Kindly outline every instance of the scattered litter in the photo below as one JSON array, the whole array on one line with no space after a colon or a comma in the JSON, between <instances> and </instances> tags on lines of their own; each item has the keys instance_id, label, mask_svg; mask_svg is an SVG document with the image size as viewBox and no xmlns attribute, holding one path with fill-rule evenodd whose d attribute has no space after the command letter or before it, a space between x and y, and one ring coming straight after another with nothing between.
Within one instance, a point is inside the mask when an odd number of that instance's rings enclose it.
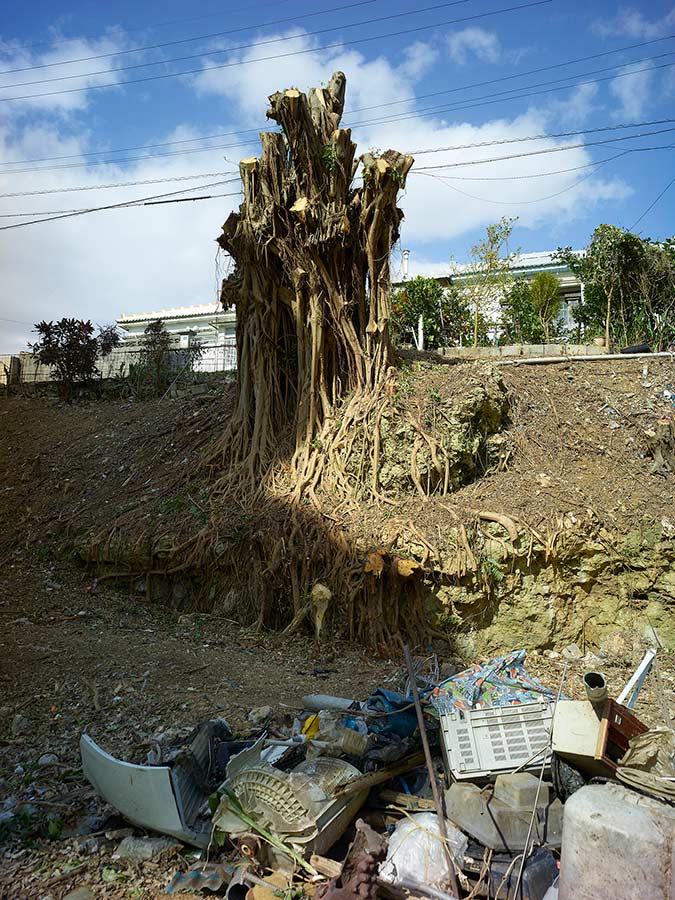
<instances>
[{"instance_id":1,"label":"scattered litter","mask_svg":"<svg viewBox=\"0 0 675 900\"><path fill-rule=\"evenodd\" d=\"M142 866L176 852L179 840L201 848L189 870L174 872L165 893L223 892L229 900L293 900L301 894L319 900L405 900L409 896L453 900L460 895L511 900L613 900L635 896L650 900L666 900L666 875L647 882L655 867L666 872L675 835L675 804L675 733L670 727L648 729L632 710L657 655L650 649L615 701L600 670L583 674L586 700L571 700L527 674L524 650L517 650L447 677L435 657L414 663L407 648L403 694L382 685L364 699L309 694L294 721L267 705L250 710L246 719L250 736L235 736L225 720L213 719L190 732L174 729L157 732L143 746L145 765L109 757L86 733L81 740L83 769L93 785L128 821L159 834L141 836L119 829L104 833L122 840L112 858ZM564 667L582 660L601 666L609 650L583 656L578 644L563 649ZM107 866L101 873L104 884L123 882L129 874ZM42 754L38 766L59 765L55 754ZM97 831L91 849L80 845L80 853L98 852ZM626 891L621 880L650 889ZM444 769L445 781L439 791L437 781ZM606 784L588 783L600 776Z\"/></svg>"},{"instance_id":2,"label":"scattered litter","mask_svg":"<svg viewBox=\"0 0 675 900\"><path fill-rule=\"evenodd\" d=\"M122 841L112 857L122 859L138 863L151 860L176 850L181 846L176 841L166 837L145 837L127 836Z\"/></svg>"},{"instance_id":3,"label":"scattered litter","mask_svg":"<svg viewBox=\"0 0 675 900\"><path fill-rule=\"evenodd\" d=\"M165 888L165 893L170 894L186 892L196 892L202 890L215 892L228 883L234 874L234 870L232 866L209 863L198 863L187 872L176 872L171 881Z\"/></svg>"}]
</instances>

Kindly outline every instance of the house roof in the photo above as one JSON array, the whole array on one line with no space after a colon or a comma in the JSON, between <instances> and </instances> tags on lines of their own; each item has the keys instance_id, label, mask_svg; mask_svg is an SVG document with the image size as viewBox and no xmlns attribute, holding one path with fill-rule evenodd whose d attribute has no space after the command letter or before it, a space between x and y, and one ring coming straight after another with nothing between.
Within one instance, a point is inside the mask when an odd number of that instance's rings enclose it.
<instances>
[{"instance_id":1,"label":"house roof","mask_svg":"<svg viewBox=\"0 0 675 900\"><path fill-rule=\"evenodd\" d=\"M567 265L554 260L555 251L550 250L518 254L513 259L510 269L514 272L521 273L543 270L563 272L568 271ZM467 263L459 263L454 265L448 264L447 271L443 272L436 271L433 277L443 284L449 284L453 276L461 279L464 274L472 270L472 266ZM580 256L584 254L584 250L574 250L574 254ZM427 277L423 271L416 274ZM397 280L396 285L404 283Z\"/></svg>"},{"instance_id":2,"label":"house roof","mask_svg":"<svg viewBox=\"0 0 675 900\"><path fill-rule=\"evenodd\" d=\"M178 307L128 314L124 314L117 318L117 323L122 326L138 322L153 321L157 319L168 320L183 319L206 318L220 320L234 320L235 314L231 311L227 312L213 303Z\"/></svg>"}]
</instances>

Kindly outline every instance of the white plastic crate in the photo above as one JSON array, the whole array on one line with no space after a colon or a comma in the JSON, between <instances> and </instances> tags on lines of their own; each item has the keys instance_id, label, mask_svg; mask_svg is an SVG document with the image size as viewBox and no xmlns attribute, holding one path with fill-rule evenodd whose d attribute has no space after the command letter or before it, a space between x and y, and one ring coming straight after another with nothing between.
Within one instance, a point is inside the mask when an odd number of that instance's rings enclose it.
<instances>
[{"instance_id":1,"label":"white plastic crate","mask_svg":"<svg viewBox=\"0 0 675 900\"><path fill-rule=\"evenodd\" d=\"M545 701L501 707L491 707L465 711L454 709L440 713L441 741L448 769L457 780L491 776L511 771L521 766L538 751L542 751L532 763L531 767L541 766L544 747L548 746L552 717L552 705Z\"/></svg>"}]
</instances>

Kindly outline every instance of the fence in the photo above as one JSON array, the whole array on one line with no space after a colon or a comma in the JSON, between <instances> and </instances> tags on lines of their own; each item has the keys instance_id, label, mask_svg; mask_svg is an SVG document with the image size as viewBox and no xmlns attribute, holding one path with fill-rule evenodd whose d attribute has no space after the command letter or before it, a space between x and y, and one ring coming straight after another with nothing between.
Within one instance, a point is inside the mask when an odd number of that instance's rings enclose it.
<instances>
[{"instance_id":1,"label":"fence","mask_svg":"<svg viewBox=\"0 0 675 900\"><path fill-rule=\"evenodd\" d=\"M187 348L173 347L168 350L162 367L179 382L183 380L194 380L201 375L232 372L236 369L237 361L236 344L234 338L226 339L222 343L201 345L201 354L195 355ZM12 386L47 385L54 380L51 367L40 364L30 352L22 352L17 355L0 355L0 386ZM97 365L102 381L128 378L135 366L142 362L143 350L136 345L122 344L105 357L98 360Z\"/></svg>"}]
</instances>

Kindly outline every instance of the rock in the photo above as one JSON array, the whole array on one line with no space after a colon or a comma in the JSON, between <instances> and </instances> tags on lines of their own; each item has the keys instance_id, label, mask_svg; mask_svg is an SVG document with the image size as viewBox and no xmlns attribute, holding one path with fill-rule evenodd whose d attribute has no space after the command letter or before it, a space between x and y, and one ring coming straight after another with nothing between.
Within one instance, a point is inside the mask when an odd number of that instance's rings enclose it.
<instances>
[{"instance_id":1,"label":"rock","mask_svg":"<svg viewBox=\"0 0 675 900\"><path fill-rule=\"evenodd\" d=\"M123 839L114 854L114 858L127 859L134 862L141 862L155 859L161 855L181 846L175 839L167 837L146 837L128 836Z\"/></svg>"},{"instance_id":2,"label":"rock","mask_svg":"<svg viewBox=\"0 0 675 900\"><path fill-rule=\"evenodd\" d=\"M26 717L19 713L16 713L12 720L11 727L11 732L12 736L17 736L27 734L31 729L30 723Z\"/></svg>"},{"instance_id":3,"label":"rock","mask_svg":"<svg viewBox=\"0 0 675 900\"><path fill-rule=\"evenodd\" d=\"M62 900L93 900L94 895L90 887L83 885L68 893Z\"/></svg>"},{"instance_id":4,"label":"rock","mask_svg":"<svg viewBox=\"0 0 675 900\"><path fill-rule=\"evenodd\" d=\"M600 653L608 659L615 659L623 661L630 661L630 656L633 650L632 642L620 631L615 631L600 642Z\"/></svg>"},{"instance_id":5,"label":"rock","mask_svg":"<svg viewBox=\"0 0 675 900\"><path fill-rule=\"evenodd\" d=\"M566 646L562 651L562 658L573 661L580 660L584 655L579 647L575 642Z\"/></svg>"},{"instance_id":6,"label":"rock","mask_svg":"<svg viewBox=\"0 0 675 900\"><path fill-rule=\"evenodd\" d=\"M273 711L270 706L264 706L251 709L248 715L248 721L252 723L255 726L263 725L271 716Z\"/></svg>"},{"instance_id":7,"label":"rock","mask_svg":"<svg viewBox=\"0 0 675 900\"><path fill-rule=\"evenodd\" d=\"M590 667L600 667L605 660L600 656L592 652L588 652L583 658L584 664Z\"/></svg>"},{"instance_id":8,"label":"rock","mask_svg":"<svg viewBox=\"0 0 675 900\"><path fill-rule=\"evenodd\" d=\"M37 763L38 767L44 767L59 763L59 759L55 754L51 753L45 753L39 757Z\"/></svg>"}]
</instances>

